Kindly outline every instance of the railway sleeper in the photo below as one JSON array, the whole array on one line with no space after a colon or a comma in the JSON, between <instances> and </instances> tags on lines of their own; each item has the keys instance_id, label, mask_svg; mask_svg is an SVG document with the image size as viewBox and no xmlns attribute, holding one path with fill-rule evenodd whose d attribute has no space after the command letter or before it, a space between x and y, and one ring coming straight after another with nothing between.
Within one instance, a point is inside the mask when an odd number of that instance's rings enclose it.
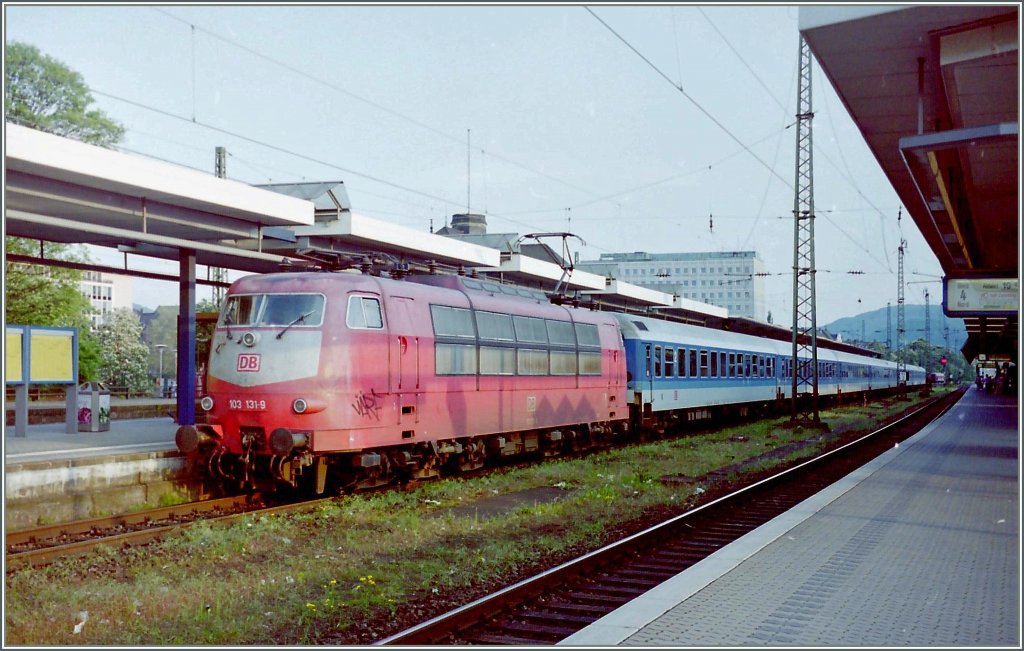
<instances>
[{"instance_id":1,"label":"railway sleeper","mask_svg":"<svg viewBox=\"0 0 1024 651\"><path fill-rule=\"evenodd\" d=\"M630 596L618 594L596 593L597 592L578 590L572 590L561 594L565 598L581 604L608 605L610 610L612 610L632 600L635 596Z\"/></svg>"},{"instance_id":2,"label":"railway sleeper","mask_svg":"<svg viewBox=\"0 0 1024 651\"><path fill-rule=\"evenodd\" d=\"M569 601L559 598L553 598L544 602L544 607L553 611L562 612L569 614L579 613L583 616L592 616L596 619L614 610L614 607L610 605L592 604Z\"/></svg>"},{"instance_id":3,"label":"railway sleeper","mask_svg":"<svg viewBox=\"0 0 1024 651\"><path fill-rule=\"evenodd\" d=\"M503 635L492 633L481 633L465 638L467 642L489 645L514 646L535 646L539 644L550 644L550 640L540 640L533 638L522 637L507 635Z\"/></svg>"},{"instance_id":4,"label":"railway sleeper","mask_svg":"<svg viewBox=\"0 0 1024 651\"><path fill-rule=\"evenodd\" d=\"M530 621L546 621L556 623L566 623L586 625L600 618L604 613L599 614L595 613L587 615L578 615L550 610L526 610L515 613L515 616Z\"/></svg>"},{"instance_id":5,"label":"railway sleeper","mask_svg":"<svg viewBox=\"0 0 1024 651\"><path fill-rule=\"evenodd\" d=\"M570 624L576 627L574 630L578 630L579 625L585 626L591 623L600 617L599 615L575 615L564 613L548 611L525 611L517 612L515 616L518 618L530 621L555 623L553 624L563 623Z\"/></svg>"},{"instance_id":6,"label":"railway sleeper","mask_svg":"<svg viewBox=\"0 0 1024 651\"><path fill-rule=\"evenodd\" d=\"M601 583L612 586L627 588L627 589L635 587L647 590L663 581L661 579L649 576L632 578L623 576L618 573L600 577Z\"/></svg>"},{"instance_id":7,"label":"railway sleeper","mask_svg":"<svg viewBox=\"0 0 1024 651\"><path fill-rule=\"evenodd\" d=\"M634 577L640 580L649 579L653 577L671 577L678 573L679 562L671 563L648 563L635 565L631 564L616 573L616 576L627 578Z\"/></svg>"},{"instance_id":8,"label":"railway sleeper","mask_svg":"<svg viewBox=\"0 0 1024 651\"><path fill-rule=\"evenodd\" d=\"M647 590L646 588L629 587L609 585L602 582L598 582L594 581L581 585L580 589L584 591L588 591L599 594L628 596L631 597L641 594Z\"/></svg>"},{"instance_id":9,"label":"railway sleeper","mask_svg":"<svg viewBox=\"0 0 1024 651\"><path fill-rule=\"evenodd\" d=\"M502 630L530 634L558 639L561 639L579 630L577 626L555 626L529 622L516 621L517 614L512 618L502 621L497 625Z\"/></svg>"}]
</instances>

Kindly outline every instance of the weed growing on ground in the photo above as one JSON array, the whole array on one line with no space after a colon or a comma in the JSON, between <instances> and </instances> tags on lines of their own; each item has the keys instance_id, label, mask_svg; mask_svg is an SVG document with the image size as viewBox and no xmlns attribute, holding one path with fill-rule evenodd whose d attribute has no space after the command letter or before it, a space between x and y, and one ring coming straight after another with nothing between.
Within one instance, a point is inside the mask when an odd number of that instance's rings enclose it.
<instances>
[{"instance_id":1,"label":"weed growing on ground","mask_svg":"<svg viewBox=\"0 0 1024 651\"><path fill-rule=\"evenodd\" d=\"M6 642L15 645L229 645L367 643L384 634L379 625L402 613L467 600L488 586L506 583L539 567L539 559L568 558L611 541L620 527L649 513L679 510L699 499L701 483L664 483L661 478L684 475L699 478L724 467L734 474L766 470L809 454L828 440L818 432L782 428L783 418L694 433L677 439L642 443L577 459L565 459L470 479L459 477L377 494L339 497L296 514L253 516L226 527L200 522L167 539L143 548L103 548L81 559L66 559L45 568L15 570L7 573ZM833 431L865 428L906 409L910 403L894 402L883 408L874 405L849 407L823 412ZM560 487L559 500L523 504L500 513L484 515L449 510L497 495L511 495L541 487ZM83 610L89 618L74 631Z\"/></svg>"}]
</instances>

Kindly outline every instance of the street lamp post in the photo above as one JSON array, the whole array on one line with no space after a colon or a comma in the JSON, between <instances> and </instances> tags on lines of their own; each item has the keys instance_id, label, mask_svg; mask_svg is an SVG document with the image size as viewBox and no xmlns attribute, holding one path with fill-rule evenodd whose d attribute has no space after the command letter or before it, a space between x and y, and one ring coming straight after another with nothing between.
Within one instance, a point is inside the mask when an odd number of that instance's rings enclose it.
<instances>
[{"instance_id":1,"label":"street lamp post","mask_svg":"<svg viewBox=\"0 0 1024 651\"><path fill-rule=\"evenodd\" d=\"M159 351L159 370L158 375L159 397L163 397L164 392L163 373L163 354L164 350L167 346L164 344L156 344L155 346Z\"/></svg>"}]
</instances>

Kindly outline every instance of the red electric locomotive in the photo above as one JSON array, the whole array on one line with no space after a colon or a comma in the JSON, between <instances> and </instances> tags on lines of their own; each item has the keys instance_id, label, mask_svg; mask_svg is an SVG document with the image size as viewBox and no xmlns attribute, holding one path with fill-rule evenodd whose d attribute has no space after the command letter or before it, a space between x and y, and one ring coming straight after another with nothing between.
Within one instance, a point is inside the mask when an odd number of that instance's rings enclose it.
<instances>
[{"instance_id":1,"label":"red electric locomotive","mask_svg":"<svg viewBox=\"0 0 1024 651\"><path fill-rule=\"evenodd\" d=\"M206 423L179 427L176 438L179 449L206 464L212 475L231 479L246 487L307 486L322 494L329 480L342 488L375 486L396 480L434 476L446 467L462 470L479 467L490 457L532 452L554 453L587 445L627 428L625 358L618 324L613 315L551 304L543 293L459 276L424 275L398 280L342 271L338 273L285 273L242 277L230 287L211 343L206 394L201 401Z\"/></svg>"}]
</instances>

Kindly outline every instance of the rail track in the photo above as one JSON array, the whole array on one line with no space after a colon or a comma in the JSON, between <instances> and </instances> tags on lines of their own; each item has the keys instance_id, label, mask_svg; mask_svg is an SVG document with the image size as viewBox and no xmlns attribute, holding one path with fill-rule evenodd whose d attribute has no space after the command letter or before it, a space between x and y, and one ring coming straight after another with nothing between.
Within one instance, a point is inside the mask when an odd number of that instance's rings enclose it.
<instances>
[{"instance_id":1,"label":"rail track","mask_svg":"<svg viewBox=\"0 0 1024 651\"><path fill-rule=\"evenodd\" d=\"M935 400L899 420L843 446L701 506L679 516L380 641L376 645L468 644L473 645L549 645L560 641L806 499L920 430L925 424L938 417L963 394L963 389Z\"/></svg>"},{"instance_id":2,"label":"rail track","mask_svg":"<svg viewBox=\"0 0 1024 651\"><path fill-rule=\"evenodd\" d=\"M27 565L42 566L64 557L82 555L102 545L137 545L157 540L197 521L220 524L227 524L244 515L257 513L264 514L304 507L312 502L281 504L270 497L259 494L251 494L202 501L123 514L39 527L6 534L6 565L8 569Z\"/></svg>"}]
</instances>

